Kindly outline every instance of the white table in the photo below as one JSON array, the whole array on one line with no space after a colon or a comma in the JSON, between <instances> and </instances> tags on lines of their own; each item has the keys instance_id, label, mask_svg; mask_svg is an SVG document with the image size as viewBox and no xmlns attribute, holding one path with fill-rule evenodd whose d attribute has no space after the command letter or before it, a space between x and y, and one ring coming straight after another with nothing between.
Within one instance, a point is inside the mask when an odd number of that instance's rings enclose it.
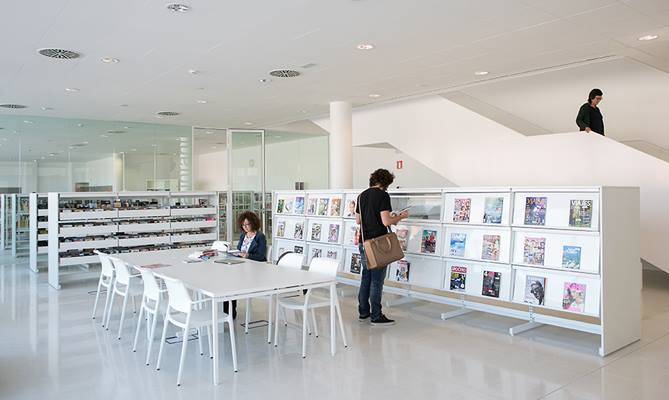
<instances>
[{"instance_id":1,"label":"white table","mask_svg":"<svg viewBox=\"0 0 669 400\"><path fill-rule=\"evenodd\" d=\"M321 287L330 287L330 327L331 355L335 355L336 347L335 311L336 287L336 277L309 271L277 267L268 263L247 260L243 263L230 265L215 263L211 260L195 263L184 263L186 256L196 250L191 248L159 251L116 254L112 255L121 259L132 266L139 267L152 264L165 264L169 266L152 269L156 276L181 280L188 287L212 298L213 340L213 377L214 385L218 384L219 369L218 354L219 350L217 317L218 311L218 302L277 294L302 289Z\"/></svg>"}]
</instances>

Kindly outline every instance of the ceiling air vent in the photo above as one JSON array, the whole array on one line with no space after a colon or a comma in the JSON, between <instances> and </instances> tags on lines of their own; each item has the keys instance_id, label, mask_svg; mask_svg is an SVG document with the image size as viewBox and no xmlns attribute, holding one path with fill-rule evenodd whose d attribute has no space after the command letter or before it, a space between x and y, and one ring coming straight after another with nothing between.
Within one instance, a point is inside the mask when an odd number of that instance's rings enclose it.
<instances>
[{"instance_id":1,"label":"ceiling air vent","mask_svg":"<svg viewBox=\"0 0 669 400\"><path fill-rule=\"evenodd\" d=\"M155 113L160 116L176 116L180 114L178 112L170 111L162 111Z\"/></svg>"},{"instance_id":2,"label":"ceiling air vent","mask_svg":"<svg viewBox=\"0 0 669 400\"><path fill-rule=\"evenodd\" d=\"M62 49L47 48L38 50L38 53L46 57L65 60L80 58L80 54L76 52L70 50Z\"/></svg>"},{"instance_id":3,"label":"ceiling air vent","mask_svg":"<svg viewBox=\"0 0 669 400\"><path fill-rule=\"evenodd\" d=\"M10 109L22 109L27 108L27 106L18 104L0 104L0 107Z\"/></svg>"},{"instance_id":4,"label":"ceiling air vent","mask_svg":"<svg viewBox=\"0 0 669 400\"><path fill-rule=\"evenodd\" d=\"M277 69L279 70L274 70L269 72L270 75L275 77L282 78L289 78L296 77L300 75L300 72L294 70L284 69Z\"/></svg>"}]
</instances>

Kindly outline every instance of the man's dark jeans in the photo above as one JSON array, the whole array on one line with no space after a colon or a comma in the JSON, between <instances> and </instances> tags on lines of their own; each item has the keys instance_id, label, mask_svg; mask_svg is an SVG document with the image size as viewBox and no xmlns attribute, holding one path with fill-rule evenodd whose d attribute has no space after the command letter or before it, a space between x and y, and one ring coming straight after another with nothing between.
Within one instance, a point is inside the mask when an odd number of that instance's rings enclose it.
<instances>
[{"instance_id":1,"label":"man's dark jeans","mask_svg":"<svg viewBox=\"0 0 669 400\"><path fill-rule=\"evenodd\" d=\"M359 316L364 317L370 315L372 321L379 319L382 314L382 306L381 302L384 283L386 276L387 266L370 270L367 267L367 262L364 250L364 246L360 243L359 248L361 255L361 262L362 266L361 273L361 282L358 296L359 304ZM371 314L370 311L370 301L371 303Z\"/></svg>"}]
</instances>

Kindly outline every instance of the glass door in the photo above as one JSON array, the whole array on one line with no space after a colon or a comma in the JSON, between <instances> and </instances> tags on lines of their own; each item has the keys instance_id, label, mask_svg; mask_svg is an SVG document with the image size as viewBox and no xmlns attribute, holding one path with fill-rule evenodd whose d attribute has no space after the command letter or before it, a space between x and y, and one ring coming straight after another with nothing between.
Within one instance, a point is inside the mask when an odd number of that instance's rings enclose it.
<instances>
[{"instance_id":1,"label":"glass door","mask_svg":"<svg viewBox=\"0 0 669 400\"><path fill-rule=\"evenodd\" d=\"M253 211L259 216L261 223L261 229L269 239L271 228L267 223L267 211L265 197L265 130L258 130L227 129L227 140L229 152L228 163L228 182L229 182L227 199L231 200L226 203L228 219L227 229L228 233L227 237L234 243L239 240L242 231L237 222L238 215L246 211Z\"/></svg>"}]
</instances>

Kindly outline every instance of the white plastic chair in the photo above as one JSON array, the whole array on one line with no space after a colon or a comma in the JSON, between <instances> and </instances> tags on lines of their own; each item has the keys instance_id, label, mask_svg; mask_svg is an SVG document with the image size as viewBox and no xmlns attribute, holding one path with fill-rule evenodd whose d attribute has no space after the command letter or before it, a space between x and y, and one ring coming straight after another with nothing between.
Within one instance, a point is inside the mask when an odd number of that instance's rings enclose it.
<instances>
[{"instance_id":1,"label":"white plastic chair","mask_svg":"<svg viewBox=\"0 0 669 400\"><path fill-rule=\"evenodd\" d=\"M106 291L106 298L103 310L102 321L102 326L105 327L106 316L110 298L112 294L112 288L114 281L114 267L108 255L97 250L93 251L99 256L101 267L101 272L97 289L94 305L92 316L94 320L102 287L104 287Z\"/></svg>"},{"instance_id":2,"label":"white plastic chair","mask_svg":"<svg viewBox=\"0 0 669 400\"><path fill-rule=\"evenodd\" d=\"M278 267L292 268L301 269L304 261L304 255L296 253L285 253L279 257L277 264ZM268 335L267 342L271 344L272 324L277 322L272 320L273 314L273 295L266 296L259 297L256 299L265 299L269 301L268 310ZM248 334L249 325L251 317L251 298L247 298L245 305L245 334Z\"/></svg>"},{"instance_id":3,"label":"white plastic chair","mask_svg":"<svg viewBox=\"0 0 669 400\"><path fill-rule=\"evenodd\" d=\"M144 290L134 338L133 349L135 353L137 344L142 321L146 319L146 324L148 345L146 357L146 365L149 365L150 356L155 334L155 330L157 322L158 315L163 315L166 310L166 302L163 295L168 291L165 289L161 289L152 271L144 268L139 268L144 285Z\"/></svg>"},{"instance_id":4,"label":"white plastic chair","mask_svg":"<svg viewBox=\"0 0 669 400\"><path fill-rule=\"evenodd\" d=\"M120 341L127 305L127 301L129 297L132 299L133 305L133 309L136 309L134 297L143 295L143 289L140 285L139 280L140 274L132 274L129 269L127 264L122 260L111 256L109 257L114 267L116 275L114 282L112 295L107 316L107 320L105 325L107 330L109 329L109 322L111 317L111 313L116 295L120 295L123 299L118 332L118 338Z\"/></svg>"},{"instance_id":5,"label":"white plastic chair","mask_svg":"<svg viewBox=\"0 0 669 400\"><path fill-rule=\"evenodd\" d=\"M230 243L225 241L214 241L212 244L211 249L223 252L228 252L230 247Z\"/></svg>"},{"instance_id":6,"label":"white plastic chair","mask_svg":"<svg viewBox=\"0 0 669 400\"><path fill-rule=\"evenodd\" d=\"M210 299L195 301L192 299L188 290L181 281L173 279L164 278L168 293L169 299L161 338L156 370L160 370L160 366L167 330L170 323L183 329L182 349L181 354L177 378L177 386L181 386L181 379L183 366L187 349L189 329L193 327L198 329L200 352L203 355L201 336L201 328L206 327L211 342L212 311L203 308L195 310L194 307L200 305L213 301ZM234 323L231 315L223 313L219 314L217 323L227 323L229 327L232 357L234 371L237 372L237 364Z\"/></svg>"},{"instance_id":7,"label":"white plastic chair","mask_svg":"<svg viewBox=\"0 0 669 400\"><path fill-rule=\"evenodd\" d=\"M312 310L312 318L314 326L314 332L318 338L314 309L319 308L330 307L330 299L312 293L312 289L309 289L304 297L279 297L277 304L276 315L277 323L279 316L279 312L280 308L302 311L302 357L306 358L306 342L308 319L308 311ZM336 276L339 265L338 261L325 258L314 258L311 262L309 270L333 276ZM345 348L347 344L339 302L335 290L335 308L343 341ZM278 344L278 323L275 326L275 339L274 337L275 348Z\"/></svg>"}]
</instances>

